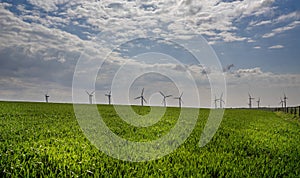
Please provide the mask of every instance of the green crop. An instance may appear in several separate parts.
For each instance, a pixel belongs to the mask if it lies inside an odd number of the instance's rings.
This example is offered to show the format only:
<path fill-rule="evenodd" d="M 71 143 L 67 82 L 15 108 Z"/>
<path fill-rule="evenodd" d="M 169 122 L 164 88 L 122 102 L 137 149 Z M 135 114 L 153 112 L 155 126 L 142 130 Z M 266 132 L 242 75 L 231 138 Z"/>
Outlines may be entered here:
<path fill-rule="evenodd" d="M 300 121 L 287 114 L 253 110 L 226 110 L 220 127 L 211 141 L 205 147 L 200 148 L 198 143 L 209 113 L 209 109 L 200 109 L 199 119 L 192 133 L 180 147 L 170 154 L 157 160 L 145 162 L 130 162 L 118 160 L 110 157 L 93 146 L 85 136 L 78 124 L 71 104 L 55 104 L 11 102 L 0 102 L 0 177 L 300 177 Z M 148 128 L 138 128 L 130 125 L 123 121 L 116 113 L 113 106 L 103 105 L 97 106 L 105 122 L 110 129 L 119 136 L 129 140 L 138 141 L 144 141 L 154 140 L 166 134 L 176 124 L 179 113 L 179 108 L 167 108 L 165 115 L 159 122 Z M 136 112 L 143 115 L 149 113 L 149 107 L 132 106 Z"/>

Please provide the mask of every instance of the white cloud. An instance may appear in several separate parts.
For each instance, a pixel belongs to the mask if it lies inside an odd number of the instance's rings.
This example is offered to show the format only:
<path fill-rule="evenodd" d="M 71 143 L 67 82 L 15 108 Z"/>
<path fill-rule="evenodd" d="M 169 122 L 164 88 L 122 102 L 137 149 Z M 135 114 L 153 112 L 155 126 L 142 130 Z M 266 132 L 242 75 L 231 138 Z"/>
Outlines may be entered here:
<path fill-rule="evenodd" d="M 243 41 L 247 39 L 236 34 L 237 28 L 234 23 L 235 20 L 245 17 L 253 15 L 254 13 L 259 14 L 266 12 L 274 1 L 272 0 L 255 0 L 224 2 L 206 0 L 199 3 L 195 1 L 190 1 L 184 2 L 180 0 L 148 1 L 127 2 L 116 0 L 111 1 L 90 2 L 84 1 L 77 1 L 77 3 L 82 5 L 67 9 L 67 13 L 70 18 L 75 17 L 79 17 L 88 19 L 88 23 L 100 30 L 111 30 L 120 31 L 120 29 L 128 32 L 133 29 L 140 29 L 140 31 L 154 27 L 159 27 L 162 32 L 162 36 L 168 37 L 169 35 L 176 36 L 180 38 L 187 38 L 186 33 L 198 33 L 213 37 L 209 40 L 212 44 L 214 40 L 229 42 L 236 41 Z M 48 5 L 41 5 L 41 1 L 35 1 L 35 5 L 41 6 L 50 9 L 46 7 L 53 7 L 61 1 L 53 1 L 46 3 Z M 169 24 L 168 30 L 163 28 L 164 24 Z M 216 31 L 221 31 L 221 33 L 216 33 Z M 143 6 L 149 8 L 142 8 Z"/>
<path fill-rule="evenodd" d="M 269 49 L 280 49 L 285 47 L 282 45 L 273 45 L 275 46 L 270 46 Z"/>
<path fill-rule="evenodd" d="M 255 67 L 257 68 L 245 69 L 239 69 L 235 72 L 236 76 L 240 77 L 252 75 L 259 75 L 263 73 L 259 67 Z"/>
<path fill-rule="evenodd" d="M 254 87 L 256 86 L 262 88 L 281 88 L 296 87 L 300 87 L 300 75 L 298 74 L 277 74 L 270 72 L 265 72 L 260 69 L 262 68 L 257 67 L 255 68 L 243 69 L 239 69 L 235 71 L 229 73 L 228 72 L 226 77 L 228 86 L 234 87 L 235 86 L 240 86 L 242 85 L 247 86 L 249 85 Z"/>
<path fill-rule="evenodd" d="M 5 2 L 1 2 L 3 3 L 0 3 L 0 6 L 1 8 L 10 7 L 13 5 L 11 4 L 9 4 Z"/>
<path fill-rule="evenodd" d="M 254 46 L 256 47 L 252 47 L 255 49 L 261 49 L 261 46 Z"/>
<path fill-rule="evenodd" d="M 286 31 L 291 30 L 299 26 L 300 25 L 300 21 L 295 21 L 285 26 L 273 29 L 272 32 L 264 34 L 262 37 L 265 38 L 269 38 L 281 33 L 282 33 Z"/>
<path fill-rule="evenodd" d="M 268 20 L 264 21 L 256 22 L 252 22 L 248 25 L 253 26 L 260 26 L 265 25 L 272 24 L 272 21 L 271 20 Z"/>
<path fill-rule="evenodd" d="M 48 27 L 38 23 L 29 23 L 25 22 L 21 19 L 17 17 L 12 13 L 6 9 L 0 8 L 0 26 L 2 32 L 0 35 L 0 49 L 3 49 L 13 47 L 18 47 L 29 48 L 32 53 L 36 55 L 41 55 L 45 58 L 56 56 L 57 58 L 57 52 L 72 53 L 79 53 L 85 48 L 93 48 L 94 45 L 93 42 L 80 39 L 78 36 L 59 29 L 53 28 L 48 28 Z M 65 23 L 65 21 L 60 19 L 56 19 L 53 21 Z M 31 16 L 31 20 L 33 20 L 34 16 Z M 42 19 L 37 17 L 34 19 Z M 23 17 L 27 19 L 27 16 Z"/>
<path fill-rule="evenodd" d="M 159 29 L 161 36 L 168 38 L 170 36 L 184 39 L 188 38 L 187 34 L 197 33 L 208 36 L 208 40 L 212 45 L 217 41 L 232 42 L 249 40 L 249 38 L 241 36 L 237 34 L 238 30 L 237 24 L 241 19 L 249 16 L 267 14 L 272 8 L 273 0 L 252 0 L 225 2 L 221 2 L 218 0 L 204 0 L 200 3 L 196 1 L 168 0 L 150 1 L 123 1 L 117 0 L 91 1 L 78 0 L 80 1 L 56 0 L 51 0 L 47 1 L 39 0 L 30 0 L 29 2 L 34 5 L 47 11 L 57 13 L 58 8 L 63 5 L 65 11 L 58 14 L 64 17 L 56 16 L 49 16 L 42 18 L 37 14 L 33 15 L 25 14 L 21 19 L 31 20 L 35 23 L 39 23 L 47 27 L 56 28 L 72 23 L 76 25 L 100 31 L 115 31 L 124 35 L 131 32 L 141 34 L 145 33 L 145 29 L 150 30 Z M 294 18 L 300 14 L 297 12 L 280 16 L 277 21 L 282 21 Z M 80 24 L 76 21 L 77 18 L 86 19 L 87 26 Z M 269 24 L 269 21 L 255 23 L 256 25 Z M 272 34 L 266 34 L 264 37 L 272 36 Z M 26 11 L 23 6 L 20 10 Z M 167 23 L 169 28 L 164 28 Z M 87 35 L 87 38 L 91 38 L 91 35 Z"/>
<path fill-rule="evenodd" d="M 275 21 L 276 22 L 285 22 L 289 20 L 291 20 L 295 21 L 300 19 L 300 11 L 296 11 L 294 12 L 290 12 L 292 13 L 282 15 L 278 17 Z"/>
<path fill-rule="evenodd" d="M 272 33 L 267 33 L 262 36 L 262 38 L 268 38 L 272 37 L 276 35 L 274 32 L 270 32 Z"/>
<path fill-rule="evenodd" d="M 265 20 L 261 21 L 253 21 L 248 24 L 253 27 L 254 26 L 258 26 L 267 25 L 272 24 L 270 25 L 275 25 L 279 23 L 284 23 L 288 22 L 290 23 L 296 21 L 300 19 L 300 11 L 297 11 L 293 12 L 286 14 L 281 15 L 274 19 Z"/>
<path fill-rule="evenodd" d="M 76 4 L 76 2 L 68 0 L 46 0 L 48 1 L 40 0 L 28 0 L 29 4 L 30 2 L 31 4 L 43 9 L 44 10 L 48 12 L 50 11 L 54 11 L 58 9 L 57 5 L 67 4 L 71 5 L 72 4 Z"/>

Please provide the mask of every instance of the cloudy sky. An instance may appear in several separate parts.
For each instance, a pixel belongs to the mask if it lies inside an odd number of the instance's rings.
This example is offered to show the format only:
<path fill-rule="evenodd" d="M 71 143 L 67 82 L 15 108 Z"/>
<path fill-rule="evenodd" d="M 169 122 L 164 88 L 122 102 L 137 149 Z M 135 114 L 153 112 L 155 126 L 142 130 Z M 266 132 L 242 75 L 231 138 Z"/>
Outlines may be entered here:
<path fill-rule="evenodd" d="M 11 100 L 44 101 L 44 94 L 48 92 L 51 102 L 72 102 L 72 92 L 73 78 L 76 79 L 77 102 L 89 102 L 85 90 L 96 90 L 96 99 L 98 103 L 104 103 L 108 99 L 103 95 L 112 89 L 114 103 L 123 103 L 139 104 L 139 101 L 132 99 L 140 94 L 141 89 L 145 87 L 145 96 L 149 104 L 160 105 L 162 99 L 158 91 L 176 96 L 183 92 L 184 106 L 208 107 L 214 106 L 213 99 L 224 93 L 224 99 L 227 107 L 246 107 L 248 103 L 248 92 L 257 99 L 261 97 L 261 106 L 279 106 L 280 98 L 286 93 L 289 105 L 299 105 L 300 77 L 300 0 L 154 0 L 79 0 L 75 1 L 63 0 L 0 0 L 0 100 Z M 211 86 L 214 76 L 225 77 L 227 91 L 221 86 L 212 93 Z M 168 103 L 176 106 L 177 100 L 169 98 Z M 200 98 L 200 104 L 194 100 L 197 94 Z M 197 85 L 197 90 L 191 90 L 193 84 Z M 89 74 L 95 72 L 99 75 L 94 77 Z M 90 80 L 96 84 L 91 86 Z"/>

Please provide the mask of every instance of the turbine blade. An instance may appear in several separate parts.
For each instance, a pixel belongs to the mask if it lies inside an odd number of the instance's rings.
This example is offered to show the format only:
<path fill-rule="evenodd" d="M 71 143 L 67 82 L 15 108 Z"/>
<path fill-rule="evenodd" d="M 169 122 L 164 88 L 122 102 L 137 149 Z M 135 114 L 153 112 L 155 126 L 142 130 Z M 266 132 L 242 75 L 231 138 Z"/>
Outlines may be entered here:
<path fill-rule="evenodd" d="M 180 96 L 180 99 L 182 97 L 183 93 L 183 91 Z"/>
<path fill-rule="evenodd" d="M 142 98 L 145 103 L 147 103 L 147 101 L 143 98 Z"/>
<path fill-rule="evenodd" d="M 143 87 L 141 94 L 142 97 L 144 93 L 144 89 Z"/>
<path fill-rule="evenodd" d="M 134 98 L 136 100 L 141 98 L 141 96 Z"/>
<path fill-rule="evenodd" d="M 173 95 L 168 95 L 164 97 L 168 98 L 166 97 L 171 97 Z"/>
<path fill-rule="evenodd" d="M 160 90 L 159 92 L 164 98 L 165 96 Z"/>

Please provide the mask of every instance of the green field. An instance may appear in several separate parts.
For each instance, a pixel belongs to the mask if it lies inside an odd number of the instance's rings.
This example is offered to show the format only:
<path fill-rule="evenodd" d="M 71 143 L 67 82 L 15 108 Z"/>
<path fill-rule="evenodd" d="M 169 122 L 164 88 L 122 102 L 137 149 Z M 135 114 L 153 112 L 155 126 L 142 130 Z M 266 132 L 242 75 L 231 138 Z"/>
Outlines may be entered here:
<path fill-rule="evenodd" d="M 200 177 L 300 177 L 300 121 L 291 115 L 254 110 L 226 110 L 220 127 L 213 139 L 205 147 L 201 148 L 197 145 L 209 113 L 208 109 L 201 109 L 198 121 L 195 128 L 189 138 L 177 149 L 172 153 L 158 160 L 143 162 L 133 162 L 121 161 L 110 157 L 100 151 L 90 143 L 81 130 L 74 115 L 72 104 L 17 103 L 9 102 L 0 102 L 0 177 L 91 177 Z M 117 134 L 121 137 L 137 141 L 143 141 L 154 140 L 167 133 L 176 123 L 180 108 L 168 108 L 164 116 L 160 122 L 148 128 L 137 128 L 129 125 L 122 121 L 115 112 L 112 106 L 101 105 L 97 106 L 106 124 Z M 148 107 L 136 107 L 132 108 L 139 114 L 145 114 L 149 111 Z"/>

